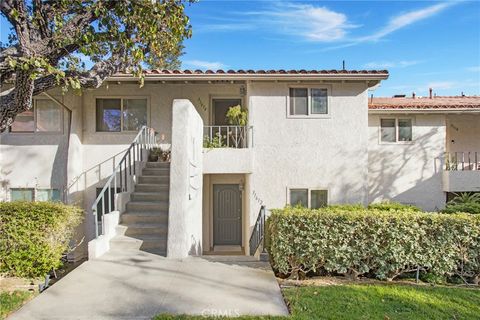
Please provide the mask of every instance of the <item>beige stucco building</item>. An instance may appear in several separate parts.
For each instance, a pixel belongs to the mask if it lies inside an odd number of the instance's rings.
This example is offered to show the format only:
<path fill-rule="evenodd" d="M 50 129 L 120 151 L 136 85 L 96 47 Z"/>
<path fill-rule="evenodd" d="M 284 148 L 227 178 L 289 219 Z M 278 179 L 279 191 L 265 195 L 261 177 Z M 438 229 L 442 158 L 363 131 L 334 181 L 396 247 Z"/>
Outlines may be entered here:
<path fill-rule="evenodd" d="M 384 200 L 392 200 L 416 205 L 428 210 L 442 209 L 450 192 L 480 191 L 480 97 L 368 99 L 368 91 L 389 77 L 387 71 L 211 71 L 148 71 L 143 88 L 129 75 L 115 75 L 97 89 L 84 91 L 82 95 L 65 94 L 55 91 L 36 97 L 33 109 L 17 118 L 10 131 L 0 135 L 0 201 L 19 200 L 59 200 L 80 205 L 87 211 L 85 221 L 78 234 L 86 239 L 71 258 L 95 257 L 110 249 L 138 247 L 173 257 L 213 253 L 254 254 L 260 208 L 276 208 L 291 204 L 301 204 L 312 208 L 335 203 L 367 203 Z M 147 149 L 160 144 L 171 149 L 171 162 L 155 164 L 146 162 Z M 249 113 L 246 125 L 230 125 L 225 116 L 228 108 L 239 104 Z"/>

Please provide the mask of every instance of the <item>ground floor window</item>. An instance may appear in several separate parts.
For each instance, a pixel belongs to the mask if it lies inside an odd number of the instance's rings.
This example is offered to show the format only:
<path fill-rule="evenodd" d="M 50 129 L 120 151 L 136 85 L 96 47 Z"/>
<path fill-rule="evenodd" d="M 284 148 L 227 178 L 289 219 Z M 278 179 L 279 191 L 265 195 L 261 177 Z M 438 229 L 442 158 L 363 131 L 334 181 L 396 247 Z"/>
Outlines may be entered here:
<path fill-rule="evenodd" d="M 328 191 L 323 189 L 299 188 L 289 188 L 289 199 L 288 203 L 292 206 L 300 206 L 315 209 L 327 206 L 328 204 Z"/>
<path fill-rule="evenodd" d="M 34 189 L 32 188 L 14 188 L 10 189 L 10 200 L 13 201 L 33 201 L 34 199 Z"/>
<path fill-rule="evenodd" d="M 61 201 L 60 192 L 58 189 L 37 189 L 36 197 L 36 201 Z"/>
<path fill-rule="evenodd" d="M 39 189 L 35 190 L 34 188 L 10 188 L 10 200 L 13 201 L 61 201 L 60 190 L 56 189 Z"/>

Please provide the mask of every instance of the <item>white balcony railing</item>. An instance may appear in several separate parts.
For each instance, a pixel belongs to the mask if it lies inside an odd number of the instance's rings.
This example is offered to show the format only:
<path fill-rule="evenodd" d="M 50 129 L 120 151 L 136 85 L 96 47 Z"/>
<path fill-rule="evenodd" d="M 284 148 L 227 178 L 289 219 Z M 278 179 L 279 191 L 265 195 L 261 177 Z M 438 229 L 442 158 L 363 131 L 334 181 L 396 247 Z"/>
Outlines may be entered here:
<path fill-rule="evenodd" d="M 252 146 L 252 126 L 204 126 L 204 148 L 248 148 Z"/>
<path fill-rule="evenodd" d="M 480 171 L 480 152 L 445 152 L 445 171 Z"/>

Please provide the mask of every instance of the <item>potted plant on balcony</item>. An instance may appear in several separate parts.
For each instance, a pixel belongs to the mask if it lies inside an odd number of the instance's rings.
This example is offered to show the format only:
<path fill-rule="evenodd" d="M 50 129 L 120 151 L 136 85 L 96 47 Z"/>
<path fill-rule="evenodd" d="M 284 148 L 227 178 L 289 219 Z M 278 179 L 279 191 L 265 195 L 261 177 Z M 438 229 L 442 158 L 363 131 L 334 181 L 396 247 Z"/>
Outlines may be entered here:
<path fill-rule="evenodd" d="M 247 125 L 248 117 L 248 113 L 246 109 L 244 109 L 239 105 L 235 106 L 233 106 L 229 108 L 226 114 L 226 116 L 227 120 L 230 125 L 239 126 L 245 126 Z"/>

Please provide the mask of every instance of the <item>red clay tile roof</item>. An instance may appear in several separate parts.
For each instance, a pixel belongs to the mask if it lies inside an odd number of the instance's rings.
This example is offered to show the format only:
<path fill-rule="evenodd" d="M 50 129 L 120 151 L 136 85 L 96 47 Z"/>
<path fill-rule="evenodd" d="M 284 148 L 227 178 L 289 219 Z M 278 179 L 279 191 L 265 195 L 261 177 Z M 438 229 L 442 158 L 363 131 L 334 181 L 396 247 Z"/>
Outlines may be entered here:
<path fill-rule="evenodd" d="M 145 74 L 155 74 L 162 75 L 177 74 L 175 75 L 183 74 L 187 75 L 196 74 L 228 74 L 232 75 L 239 74 L 239 75 L 246 74 L 280 74 L 278 75 L 287 74 L 373 74 L 388 74 L 388 70 L 303 70 L 305 69 L 297 70 L 286 70 L 282 69 L 274 70 L 245 70 L 241 69 L 237 70 L 224 70 L 220 69 L 215 71 L 216 70 L 188 70 L 190 69 L 182 70 L 176 70 L 156 69 L 151 70 L 145 70 Z"/>
<path fill-rule="evenodd" d="M 432 98 L 426 97 L 417 98 L 405 97 L 406 98 L 373 97 L 373 99 L 369 98 L 369 110 L 427 110 L 450 109 L 480 109 L 480 96 L 437 96 Z"/>

